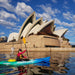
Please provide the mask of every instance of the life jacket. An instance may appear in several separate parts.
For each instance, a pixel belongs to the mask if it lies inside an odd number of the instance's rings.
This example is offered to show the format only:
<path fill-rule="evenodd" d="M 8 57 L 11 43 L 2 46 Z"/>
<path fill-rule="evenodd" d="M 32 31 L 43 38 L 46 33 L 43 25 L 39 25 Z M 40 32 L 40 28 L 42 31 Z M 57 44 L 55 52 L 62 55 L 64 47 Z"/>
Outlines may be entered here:
<path fill-rule="evenodd" d="M 20 59 L 24 59 L 22 58 L 24 57 L 21 53 L 20 58 Z"/>
<path fill-rule="evenodd" d="M 22 60 L 24 56 L 21 54 L 19 57 L 18 55 L 16 60 L 18 61 L 22 61 Z"/>
<path fill-rule="evenodd" d="M 26 52 L 26 50 L 24 50 L 24 51 L 17 54 L 17 59 L 15 60 L 20 61 L 23 59 L 21 58 L 28 58 L 22 55 L 22 54 Z"/>

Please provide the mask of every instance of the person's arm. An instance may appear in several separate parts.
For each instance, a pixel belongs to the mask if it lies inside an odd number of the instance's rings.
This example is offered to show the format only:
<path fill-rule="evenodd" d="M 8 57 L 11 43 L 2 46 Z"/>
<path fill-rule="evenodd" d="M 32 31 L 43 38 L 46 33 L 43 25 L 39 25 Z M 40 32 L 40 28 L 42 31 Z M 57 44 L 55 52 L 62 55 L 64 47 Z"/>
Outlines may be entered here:
<path fill-rule="evenodd" d="M 17 56 L 19 56 L 27 51 L 25 49 L 24 51 L 17 54 Z"/>
<path fill-rule="evenodd" d="M 26 51 L 25 49 L 24 51 L 19 54 L 22 54 L 26 52 Z"/>

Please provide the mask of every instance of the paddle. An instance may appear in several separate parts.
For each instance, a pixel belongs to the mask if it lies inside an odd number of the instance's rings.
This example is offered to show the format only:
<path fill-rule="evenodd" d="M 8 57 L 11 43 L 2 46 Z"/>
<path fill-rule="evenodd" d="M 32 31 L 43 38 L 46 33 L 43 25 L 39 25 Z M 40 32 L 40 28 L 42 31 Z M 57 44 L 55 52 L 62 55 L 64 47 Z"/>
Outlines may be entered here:
<path fill-rule="evenodd" d="M 43 61 L 34 65 L 39 66 L 45 66 L 49 67 L 50 65 L 50 57 L 49 57 L 47 58 L 46 59 L 46 60 L 42 58 L 42 59 L 40 58 L 41 59 L 38 59 Z M 26 50 L 27 49 L 26 44 L 26 40 L 23 36 L 22 38 L 25 45 Z M 27 51 L 27 55 L 28 57 L 28 53 Z"/>
<path fill-rule="evenodd" d="M 29 59 L 28 54 L 27 48 L 26 45 L 26 40 L 23 36 L 22 39 L 23 37 L 23 42 L 24 42 L 27 54 L 28 59 Z M 28 66 L 27 70 L 28 72 L 29 64 Z"/>
<path fill-rule="evenodd" d="M 25 37 L 21 37 L 23 40 L 23 42 L 25 46 L 27 54 L 28 59 L 29 58 L 28 55 L 28 53 L 26 45 L 26 41 Z"/>

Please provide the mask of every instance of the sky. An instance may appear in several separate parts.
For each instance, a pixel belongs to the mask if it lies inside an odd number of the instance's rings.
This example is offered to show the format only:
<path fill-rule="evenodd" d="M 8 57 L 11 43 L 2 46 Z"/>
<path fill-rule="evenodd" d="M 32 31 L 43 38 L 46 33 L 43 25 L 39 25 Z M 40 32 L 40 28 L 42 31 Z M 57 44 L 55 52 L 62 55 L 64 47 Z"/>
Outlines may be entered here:
<path fill-rule="evenodd" d="M 36 12 L 36 19 L 40 19 L 38 18 L 43 17 L 43 21 L 48 20 L 48 21 L 52 20 L 56 20 L 55 21 L 54 25 L 56 25 L 56 30 L 63 29 L 68 29 L 67 34 L 66 32 L 65 37 L 69 39 L 71 41 L 69 41 L 70 43 L 75 45 L 75 0 L 0 0 L 0 37 L 2 36 L 6 36 L 8 37 L 10 33 L 15 32 L 17 32 L 18 33 L 23 23 L 28 16 L 34 11 Z"/>

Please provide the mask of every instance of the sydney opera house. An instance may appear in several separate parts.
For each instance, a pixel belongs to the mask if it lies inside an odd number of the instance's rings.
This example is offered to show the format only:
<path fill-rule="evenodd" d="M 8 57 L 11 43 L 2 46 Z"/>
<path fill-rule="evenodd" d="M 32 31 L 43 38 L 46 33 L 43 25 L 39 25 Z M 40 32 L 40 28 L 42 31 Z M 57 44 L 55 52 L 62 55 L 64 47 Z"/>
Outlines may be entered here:
<path fill-rule="evenodd" d="M 39 48 L 44 47 L 64 47 L 62 48 L 67 47 L 71 47 L 71 46 L 68 39 L 64 37 L 64 34 L 69 30 L 65 29 L 62 29 L 55 31 L 56 26 L 54 24 L 54 20 L 47 21 L 43 21 L 43 18 L 42 17 L 37 20 L 36 19 L 36 15 L 34 11 L 24 22 L 19 32 L 20 33 L 14 33 L 14 32 L 9 35 L 8 40 L 7 42 L 11 42 L 13 39 L 14 37 L 15 41 L 19 41 L 21 38 L 21 36 L 26 37 L 27 45 L 27 47 L 32 47 L 33 48 L 34 47 L 36 48 L 41 47 Z"/>

